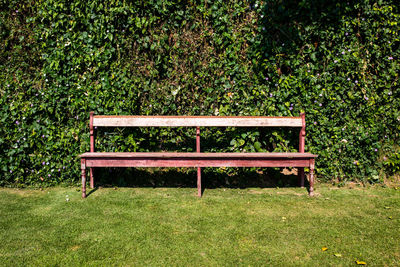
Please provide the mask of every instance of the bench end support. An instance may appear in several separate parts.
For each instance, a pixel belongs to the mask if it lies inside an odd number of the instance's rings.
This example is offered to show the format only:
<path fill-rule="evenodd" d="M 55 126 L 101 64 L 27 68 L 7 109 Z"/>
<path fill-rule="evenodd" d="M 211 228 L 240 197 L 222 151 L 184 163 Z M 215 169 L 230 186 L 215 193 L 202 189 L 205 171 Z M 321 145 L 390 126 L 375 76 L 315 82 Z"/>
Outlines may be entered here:
<path fill-rule="evenodd" d="M 94 187 L 94 168 L 90 168 L 90 188 L 93 189 Z"/>
<path fill-rule="evenodd" d="M 86 160 L 82 158 L 81 161 L 81 168 L 82 184 L 82 198 L 86 198 Z"/>
<path fill-rule="evenodd" d="M 315 165 L 315 161 L 314 159 L 310 159 L 310 169 L 309 186 L 310 184 L 309 191 L 309 196 L 314 196 L 314 173 Z"/>
<path fill-rule="evenodd" d="M 95 150 L 94 130 L 93 120 L 94 118 L 94 113 L 92 110 L 90 113 L 90 119 L 89 123 L 90 131 L 90 152 L 94 152 Z M 93 189 L 94 187 L 94 172 L 93 168 L 90 168 L 90 188 Z"/>
<path fill-rule="evenodd" d="M 305 151 L 305 138 L 306 134 L 305 127 L 305 113 L 301 113 L 300 116 L 302 120 L 302 127 L 299 133 L 299 151 L 300 153 L 304 153 Z M 305 177 L 304 172 L 304 168 L 302 167 L 300 168 L 298 168 L 298 176 L 299 186 L 302 188 L 304 188 L 304 181 Z"/>
<path fill-rule="evenodd" d="M 198 197 L 201 197 L 202 195 L 201 178 L 201 169 L 199 166 L 197 169 L 197 181 Z M 196 127 L 196 152 L 199 153 L 201 152 L 200 147 L 200 127 Z"/>
<path fill-rule="evenodd" d="M 305 178 L 305 174 L 304 169 L 303 167 L 299 167 L 298 170 L 298 178 L 299 186 L 302 188 L 304 188 Z"/>
<path fill-rule="evenodd" d="M 197 181 L 198 197 L 202 197 L 202 193 L 201 178 L 201 169 L 199 166 L 197 169 Z"/>

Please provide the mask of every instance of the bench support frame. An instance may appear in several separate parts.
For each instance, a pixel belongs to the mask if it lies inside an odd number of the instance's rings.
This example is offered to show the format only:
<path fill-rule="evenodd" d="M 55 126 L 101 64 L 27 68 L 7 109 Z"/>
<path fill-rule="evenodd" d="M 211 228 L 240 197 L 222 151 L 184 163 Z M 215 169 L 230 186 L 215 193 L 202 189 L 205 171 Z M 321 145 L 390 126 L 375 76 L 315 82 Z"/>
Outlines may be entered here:
<path fill-rule="evenodd" d="M 93 120 L 94 116 L 94 115 L 94 111 L 90 112 L 90 152 L 95 152 L 94 132 Z M 94 189 L 94 169 L 92 168 L 90 168 L 90 188 Z"/>
<path fill-rule="evenodd" d="M 81 164 L 82 188 L 82 197 L 86 198 L 86 167 L 90 167 L 90 188 L 94 189 L 94 168 L 97 167 L 197 167 L 197 196 L 202 197 L 201 167 L 298 167 L 298 179 L 299 185 L 304 189 L 305 176 L 304 167 L 310 168 L 309 179 L 309 194 L 311 197 L 314 193 L 314 179 L 315 157 L 305 158 L 291 158 L 285 157 L 279 158 L 273 157 L 247 158 L 244 156 L 243 158 L 219 157 L 213 157 L 208 157 L 142 157 L 111 158 L 103 157 L 81 157 Z M 305 138 L 306 134 L 305 125 L 305 113 L 300 113 L 301 123 L 301 128 L 299 134 L 299 153 L 304 153 L 305 149 Z M 95 152 L 94 112 L 90 112 L 90 152 Z M 200 146 L 200 126 L 196 126 L 196 153 L 201 153 Z"/>
<path fill-rule="evenodd" d="M 307 166 L 310 170 L 309 182 L 310 186 L 309 191 L 310 196 L 312 196 L 314 191 L 314 178 L 315 158 L 300 158 L 272 157 L 264 156 L 248 158 L 216 157 L 211 156 L 203 157 L 178 157 L 180 156 L 168 157 L 144 156 L 142 157 L 138 156 L 136 157 L 88 157 L 82 158 L 81 164 L 82 178 L 82 198 L 86 197 L 86 166 L 92 169 L 96 167 L 197 167 L 197 194 L 200 198 L 202 196 L 201 173 L 201 167 L 285 167 L 289 166 L 303 169 Z"/>
<path fill-rule="evenodd" d="M 197 181 L 198 197 L 201 197 L 202 195 L 201 175 L 201 169 L 199 166 L 197 169 Z M 200 127 L 196 127 L 196 151 L 197 153 L 201 153 L 200 148 Z"/>
<path fill-rule="evenodd" d="M 300 153 L 304 153 L 305 151 L 305 138 L 306 134 L 305 127 L 305 113 L 301 113 L 300 115 L 302 120 L 302 127 L 299 133 L 299 151 Z M 304 188 L 304 181 L 305 179 L 304 168 L 298 168 L 299 186 L 302 188 Z"/>
<path fill-rule="evenodd" d="M 83 158 L 81 160 L 81 169 L 82 185 L 82 198 L 86 198 L 86 160 L 87 159 Z"/>

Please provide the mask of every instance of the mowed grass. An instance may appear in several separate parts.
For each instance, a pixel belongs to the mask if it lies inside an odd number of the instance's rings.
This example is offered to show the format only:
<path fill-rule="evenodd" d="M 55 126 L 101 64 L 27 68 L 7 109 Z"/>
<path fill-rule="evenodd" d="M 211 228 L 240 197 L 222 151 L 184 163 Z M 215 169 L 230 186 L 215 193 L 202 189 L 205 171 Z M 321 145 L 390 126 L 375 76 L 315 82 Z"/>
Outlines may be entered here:
<path fill-rule="evenodd" d="M 81 193 L 74 188 L 53 188 L 41 190 L 0 189 L 0 266 L 74 266 L 78 265 L 105 266 L 234 266 L 238 265 L 255 266 L 353 266 L 357 260 L 366 262 L 370 266 L 400 266 L 400 190 L 384 188 L 335 188 L 319 184 L 316 189 L 317 197 L 309 198 L 305 189 L 297 188 L 287 188 L 207 189 L 201 199 L 195 196 L 196 188 L 104 188 L 96 190 L 85 200 L 81 200 Z M 327 247 L 327 251 L 322 251 L 322 247 Z"/>

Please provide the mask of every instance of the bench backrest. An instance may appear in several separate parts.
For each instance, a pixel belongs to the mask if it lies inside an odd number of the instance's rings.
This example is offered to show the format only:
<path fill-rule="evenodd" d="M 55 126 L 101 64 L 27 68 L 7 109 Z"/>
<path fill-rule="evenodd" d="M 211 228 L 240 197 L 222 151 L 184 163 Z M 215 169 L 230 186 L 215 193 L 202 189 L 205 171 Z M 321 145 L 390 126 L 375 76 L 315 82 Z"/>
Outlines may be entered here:
<path fill-rule="evenodd" d="M 302 117 L 250 117 L 212 116 L 93 116 L 93 126 L 102 127 L 144 127 L 148 126 L 155 127 L 214 127 L 226 127 L 230 126 L 235 127 L 303 127 L 303 122 Z"/>
<path fill-rule="evenodd" d="M 304 152 L 305 134 L 305 114 L 301 113 L 299 117 L 276 117 L 254 116 L 181 116 L 135 116 L 97 115 L 95 116 L 93 112 L 90 112 L 90 130 L 91 152 L 94 152 L 94 127 L 197 127 L 198 138 L 199 136 L 199 127 L 297 127 L 301 128 L 299 138 L 299 152 Z"/>

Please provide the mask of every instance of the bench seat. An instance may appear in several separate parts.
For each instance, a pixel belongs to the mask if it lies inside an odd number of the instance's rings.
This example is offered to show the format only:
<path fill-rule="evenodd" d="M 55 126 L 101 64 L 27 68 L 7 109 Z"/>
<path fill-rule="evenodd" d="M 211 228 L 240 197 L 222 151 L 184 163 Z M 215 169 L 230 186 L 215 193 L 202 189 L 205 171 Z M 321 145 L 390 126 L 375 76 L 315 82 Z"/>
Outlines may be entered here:
<path fill-rule="evenodd" d="M 296 167 L 310 167 L 311 163 L 310 160 L 318 156 L 310 153 L 224 153 L 170 152 L 89 152 L 80 155 L 81 158 L 85 159 L 86 167 L 285 167 L 289 166 Z"/>
<path fill-rule="evenodd" d="M 80 157 L 88 158 L 105 157 L 109 157 L 122 158 L 127 157 L 131 158 L 146 157 L 152 157 L 171 158 L 184 157 L 207 158 L 247 158 L 311 158 L 315 158 L 318 156 L 310 153 L 288 152 L 261 152 L 253 153 L 223 152 L 200 152 L 202 153 L 194 152 L 88 152 L 80 155 Z"/>

